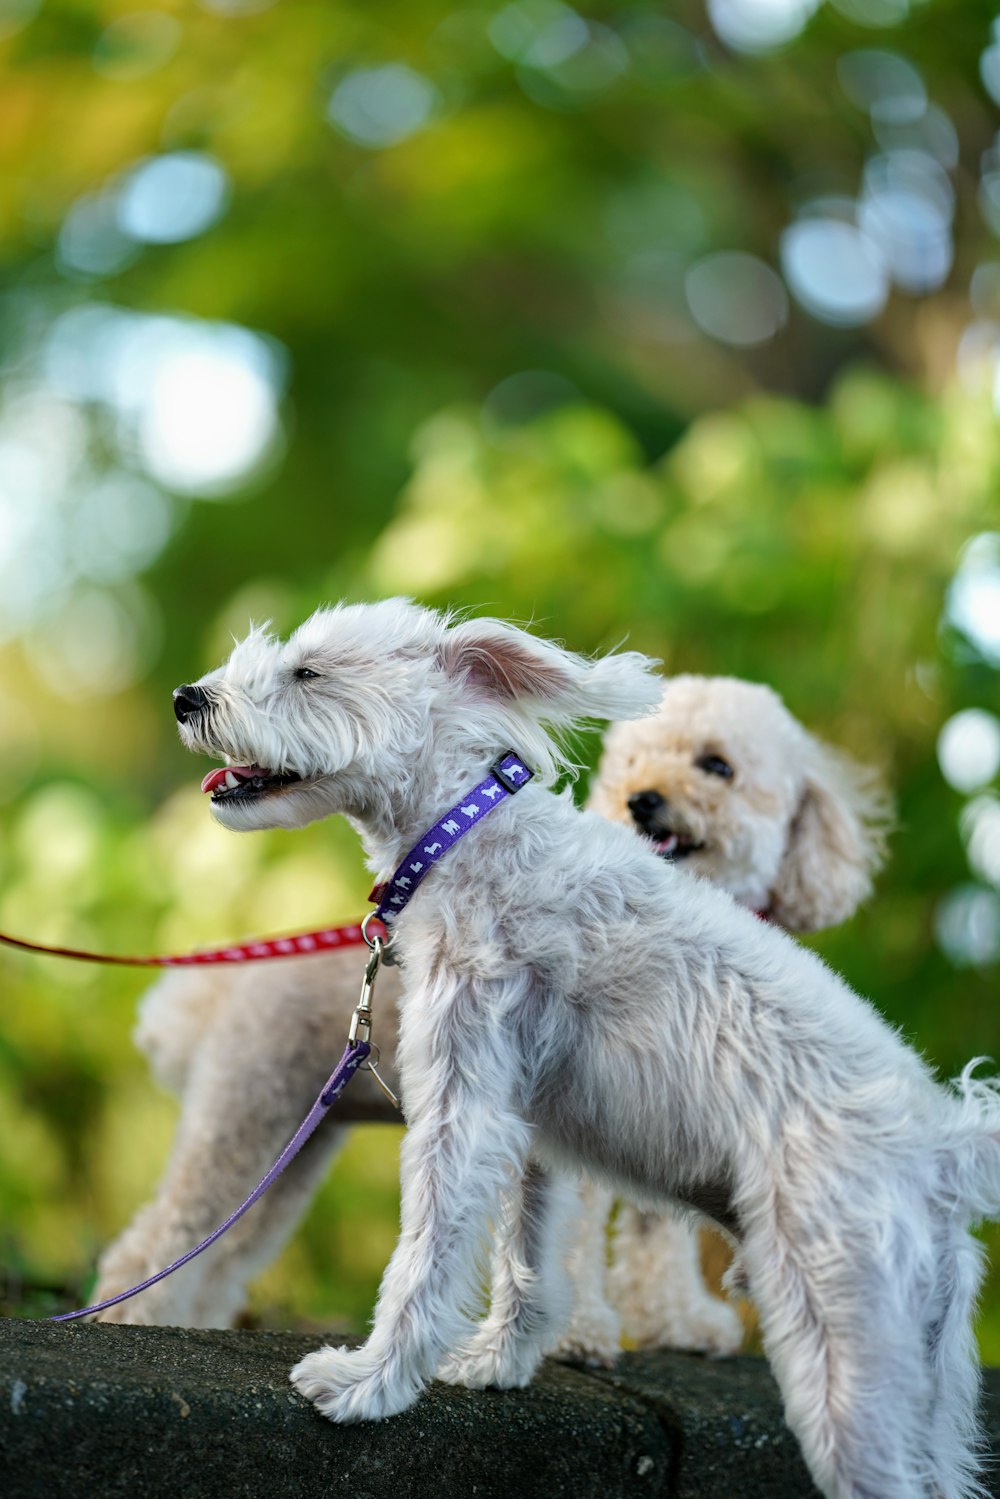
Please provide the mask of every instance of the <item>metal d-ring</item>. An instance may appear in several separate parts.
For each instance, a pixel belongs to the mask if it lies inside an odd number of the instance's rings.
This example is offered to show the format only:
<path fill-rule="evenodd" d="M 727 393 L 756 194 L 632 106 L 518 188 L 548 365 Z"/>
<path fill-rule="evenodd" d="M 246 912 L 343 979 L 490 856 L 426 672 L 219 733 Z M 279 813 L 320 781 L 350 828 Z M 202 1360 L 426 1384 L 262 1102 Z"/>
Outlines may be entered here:
<path fill-rule="evenodd" d="M 377 913 L 374 910 L 365 916 L 361 923 L 361 933 L 365 942 L 370 949 L 374 950 L 376 943 L 380 943 L 384 950 L 389 944 L 389 939 L 388 935 L 384 938 L 377 936 L 371 938 L 368 934 L 368 924 L 374 919 L 378 919 L 382 922 L 382 918 L 377 917 Z"/>

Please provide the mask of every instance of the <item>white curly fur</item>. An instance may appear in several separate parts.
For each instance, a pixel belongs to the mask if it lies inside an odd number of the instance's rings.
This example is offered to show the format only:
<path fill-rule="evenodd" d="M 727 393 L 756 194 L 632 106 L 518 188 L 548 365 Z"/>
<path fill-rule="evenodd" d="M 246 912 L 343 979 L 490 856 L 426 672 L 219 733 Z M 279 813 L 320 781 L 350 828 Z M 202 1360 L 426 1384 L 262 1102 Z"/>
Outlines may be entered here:
<path fill-rule="evenodd" d="M 321 611 L 283 646 L 260 636 L 202 682 L 209 706 L 181 728 L 188 747 L 303 775 L 303 782 L 214 810 L 231 827 L 295 826 L 337 812 L 359 828 L 373 869 L 387 874 L 420 834 L 511 744 L 538 767 L 539 777 L 453 848 L 399 918 L 395 939 L 405 972 L 399 1057 L 409 1126 L 402 1148 L 402 1234 L 384 1277 L 370 1338 L 360 1350 L 324 1348 L 298 1363 L 293 1383 L 336 1421 L 387 1417 L 410 1406 L 440 1365 L 473 1383 L 521 1384 L 551 1335 L 549 1290 L 557 1282 L 560 1204 L 543 1162 L 578 1163 L 628 1191 L 706 1208 L 735 1234 L 785 1408 L 815 1481 L 829 1499 L 967 1499 L 976 1492 L 975 1364 L 969 1318 L 982 1267 L 969 1222 L 1000 1211 L 1000 1101 L 995 1084 L 964 1078 L 943 1089 L 919 1058 L 815 956 L 714 888 L 661 863 L 633 836 L 549 790 L 559 759 L 546 729 L 583 716 L 638 716 L 660 696 L 647 663 L 632 655 L 590 663 L 500 624 L 458 625 L 401 601 Z M 484 1237 L 505 1193 L 515 1267 L 505 1282 L 501 1320 L 484 1336 L 468 1319 Z M 303 661 L 319 674 L 305 683 L 293 675 Z"/>

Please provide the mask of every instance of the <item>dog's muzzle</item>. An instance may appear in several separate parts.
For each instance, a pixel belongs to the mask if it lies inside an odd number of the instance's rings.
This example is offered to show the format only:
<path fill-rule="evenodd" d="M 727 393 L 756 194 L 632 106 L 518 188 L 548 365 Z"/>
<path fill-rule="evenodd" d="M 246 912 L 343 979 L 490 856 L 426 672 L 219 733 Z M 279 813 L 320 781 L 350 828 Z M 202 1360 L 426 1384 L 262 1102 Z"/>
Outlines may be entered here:
<path fill-rule="evenodd" d="M 665 798 L 657 791 L 650 789 L 633 793 L 627 800 L 628 809 L 634 821 L 645 832 L 650 833 L 654 832 L 654 824 L 661 809 L 667 805 Z"/>
<path fill-rule="evenodd" d="M 173 691 L 173 703 L 175 715 L 179 723 L 184 724 L 194 717 L 202 713 L 208 705 L 209 701 L 207 693 L 199 686 L 192 684 L 180 686 Z"/>
<path fill-rule="evenodd" d="M 682 859 L 704 847 L 686 835 L 671 828 L 668 815 L 669 802 L 655 789 L 645 789 L 632 794 L 627 800 L 627 806 L 633 820 L 640 831 L 651 840 L 655 852 L 664 859 L 673 860 Z"/>

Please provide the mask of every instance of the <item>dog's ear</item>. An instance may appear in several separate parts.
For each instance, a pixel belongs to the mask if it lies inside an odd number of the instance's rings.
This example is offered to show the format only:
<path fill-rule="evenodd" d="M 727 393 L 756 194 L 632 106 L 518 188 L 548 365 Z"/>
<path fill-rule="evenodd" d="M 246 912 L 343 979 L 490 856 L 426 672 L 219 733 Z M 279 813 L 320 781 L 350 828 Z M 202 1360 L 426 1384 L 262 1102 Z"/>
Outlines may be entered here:
<path fill-rule="evenodd" d="M 447 674 L 477 692 L 499 701 L 535 706 L 537 718 L 552 723 L 580 718 L 621 719 L 643 716 L 659 703 L 663 683 L 655 674 L 656 661 L 631 651 L 589 660 L 498 620 L 473 618 L 448 630 L 441 648 L 441 661 Z"/>
<path fill-rule="evenodd" d="M 884 861 L 886 838 L 892 822 L 892 801 L 876 774 L 806 735 L 806 767 L 802 794 L 789 830 L 787 846 L 771 894 L 771 916 L 790 931 L 808 931 L 834 925 L 848 918 L 871 892 L 873 877 Z"/>

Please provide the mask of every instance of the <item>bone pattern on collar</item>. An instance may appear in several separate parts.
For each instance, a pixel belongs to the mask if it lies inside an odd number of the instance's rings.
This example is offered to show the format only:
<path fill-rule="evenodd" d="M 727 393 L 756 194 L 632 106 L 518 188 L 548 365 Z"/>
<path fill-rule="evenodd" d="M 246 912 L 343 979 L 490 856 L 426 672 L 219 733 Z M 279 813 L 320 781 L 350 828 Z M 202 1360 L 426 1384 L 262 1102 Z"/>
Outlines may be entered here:
<path fill-rule="evenodd" d="M 514 751 L 508 751 L 495 761 L 488 776 L 468 792 L 425 833 L 404 857 L 389 880 L 374 887 L 368 899 L 377 903 L 374 914 L 390 929 L 428 872 L 462 836 L 505 800 L 514 795 L 533 778 L 534 773 Z"/>

